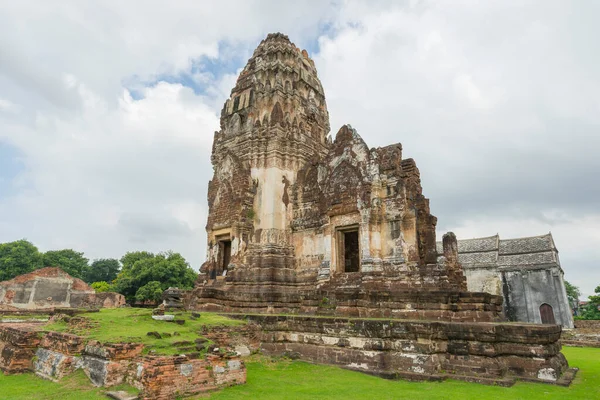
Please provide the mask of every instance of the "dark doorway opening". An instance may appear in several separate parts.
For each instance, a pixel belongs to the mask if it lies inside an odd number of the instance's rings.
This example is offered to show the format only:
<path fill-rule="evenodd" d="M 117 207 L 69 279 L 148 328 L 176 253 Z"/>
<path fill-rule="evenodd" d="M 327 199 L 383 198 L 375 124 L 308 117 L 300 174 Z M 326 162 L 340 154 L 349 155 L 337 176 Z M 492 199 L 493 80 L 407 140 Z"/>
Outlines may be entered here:
<path fill-rule="evenodd" d="M 222 256 L 221 257 L 221 273 L 222 275 L 224 271 L 227 271 L 231 256 L 231 241 L 229 240 L 225 240 L 220 242 L 220 248 Z"/>
<path fill-rule="evenodd" d="M 552 306 L 546 303 L 545 303 L 540 306 L 540 312 L 542 324 L 556 324 L 555 317 L 554 315 Z"/>
<path fill-rule="evenodd" d="M 358 230 L 352 230 L 343 232 L 343 247 L 344 251 L 343 255 L 344 263 L 344 272 L 359 272 L 359 245 Z"/>

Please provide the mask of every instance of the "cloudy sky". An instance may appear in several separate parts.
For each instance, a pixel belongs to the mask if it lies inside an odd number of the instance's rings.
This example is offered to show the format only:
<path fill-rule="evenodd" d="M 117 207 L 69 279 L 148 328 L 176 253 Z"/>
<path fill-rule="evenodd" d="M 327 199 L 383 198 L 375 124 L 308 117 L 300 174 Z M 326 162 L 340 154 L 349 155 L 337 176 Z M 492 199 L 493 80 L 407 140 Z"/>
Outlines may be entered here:
<path fill-rule="evenodd" d="M 269 32 L 284 31 L 297 46 L 307 49 L 314 59 L 326 93 L 333 135 L 342 124 L 351 123 L 371 147 L 403 142 L 405 157 L 414 157 L 420 169 L 425 193 L 438 220 L 438 235 L 452 229 L 460 239 L 498 234 L 505 238 L 553 233 L 567 279 L 590 295 L 600 282 L 600 51 L 599 1 L 530 1 L 299 1 L 61 1 L 53 2 L 20 0 L 0 2 L 0 243 L 26 237 L 42 250 L 72 248 L 84 252 L 89 258 L 118 257 L 132 249 L 179 251 L 198 269 L 205 254 L 206 188 L 212 174 L 209 151 L 221 108 L 239 72 L 261 39 Z"/>

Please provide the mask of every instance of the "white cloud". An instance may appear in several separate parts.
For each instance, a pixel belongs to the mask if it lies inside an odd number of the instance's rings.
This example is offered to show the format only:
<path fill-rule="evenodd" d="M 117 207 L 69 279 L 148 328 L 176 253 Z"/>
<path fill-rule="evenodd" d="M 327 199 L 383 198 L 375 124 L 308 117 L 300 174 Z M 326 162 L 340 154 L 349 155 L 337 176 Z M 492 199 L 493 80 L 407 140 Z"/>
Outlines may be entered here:
<path fill-rule="evenodd" d="M 589 293 L 598 282 L 596 269 L 600 187 L 594 184 L 600 169 L 597 152 L 600 147 L 599 53 L 595 49 L 597 3 L 579 7 L 560 1 L 479 2 L 463 1 L 449 3 L 374 1 L 331 2 L 225 1 L 206 6 L 201 2 L 88 2 L 76 0 L 55 4 L 27 1 L 11 2 L 0 6 L 0 140 L 18 148 L 25 169 L 13 182 L 15 195 L 0 197 L 0 242 L 27 237 L 44 249 L 74 247 L 93 257 L 116 257 L 133 248 L 179 251 L 198 268 L 205 250 L 206 186 L 212 174 L 210 155 L 213 133 L 219 126 L 218 114 L 236 79 L 241 65 L 229 65 L 226 71 L 196 68 L 199 60 L 218 60 L 221 66 L 250 56 L 258 41 L 271 31 L 283 31 L 301 48 L 319 42 L 320 53 L 312 54 L 326 92 L 333 135 L 344 122 L 353 124 L 371 147 L 403 142 L 405 157 L 415 157 L 440 231 L 453 229 L 461 236 L 499 234 L 504 237 L 553 232 L 567 276 Z M 166 80 L 184 73 L 203 89 L 200 93 Z M 319 37 L 318 28 L 325 23 L 328 29 Z"/>
<path fill-rule="evenodd" d="M 248 57 L 267 31 L 281 30 L 308 43 L 317 36 L 317 26 L 331 14 L 333 5 L 319 1 L 284 4 L 275 0 L 267 3 L 225 1 L 207 6 L 201 2 L 183 1 L 174 5 L 161 2 L 88 2 L 76 0 L 55 4 L 27 1 L 3 4 L 0 14 L 0 75 L 1 111 L 13 110 L 16 103 L 25 105 L 20 119 L 0 115 L 0 138 L 21 152 L 25 170 L 11 182 L 18 189 L 13 196 L 0 196 L 0 242 L 26 237 L 44 249 L 71 247 L 84 251 L 90 257 L 117 257 L 138 247 L 155 251 L 170 249 L 181 252 L 198 268 L 205 250 L 206 188 L 211 175 L 210 156 L 213 134 L 219 127 L 218 114 L 238 75 L 227 74 L 217 79 L 209 72 L 190 69 L 202 57 L 226 62 L 241 55 L 220 44 L 226 44 Z M 202 96 L 180 85 L 160 81 L 162 77 L 175 78 L 181 73 L 188 73 L 205 86 Z M 157 80 L 150 88 L 144 84 Z"/>
<path fill-rule="evenodd" d="M 0 200 L 0 232 L 8 236 L 4 240 L 27 237 L 46 249 L 65 246 L 80 249 L 92 257 L 112 256 L 118 257 L 133 248 L 170 249 L 189 254 L 191 249 L 199 249 L 188 258 L 198 262 L 203 245 L 204 223 L 194 220 L 201 218 L 206 196 L 206 172 L 210 170 L 210 151 L 213 131 L 218 128 L 218 117 L 190 88 L 162 82 L 145 90 L 143 99 L 134 101 L 126 90 L 123 94 L 116 109 L 106 109 L 96 96 L 74 79 L 68 79 L 72 90 L 78 91 L 83 106 L 80 114 L 66 119 L 44 113 L 39 114 L 33 126 L 5 131 L 0 136 L 25 149 L 27 158 L 26 185 L 31 189 Z"/>
<path fill-rule="evenodd" d="M 15 113 L 19 111 L 19 106 L 6 99 L 0 98 L 0 112 L 11 113 Z"/>

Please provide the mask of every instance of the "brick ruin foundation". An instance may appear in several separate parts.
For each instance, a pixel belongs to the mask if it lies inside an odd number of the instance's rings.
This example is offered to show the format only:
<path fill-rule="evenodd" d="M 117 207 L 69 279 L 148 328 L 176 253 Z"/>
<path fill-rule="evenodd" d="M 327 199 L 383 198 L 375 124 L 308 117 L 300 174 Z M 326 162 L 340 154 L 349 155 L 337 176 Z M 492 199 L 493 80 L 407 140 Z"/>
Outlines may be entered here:
<path fill-rule="evenodd" d="M 190 356 L 161 356 L 141 355 L 145 345 L 133 343 L 101 343 L 71 334 L 54 332 L 42 333 L 24 328 L 18 328 L 2 326 L 0 330 L 0 368 L 6 375 L 31 371 L 44 378 L 56 381 L 78 369 L 82 369 L 94 385 L 106 387 L 127 383 L 141 390 L 140 399 L 171 399 L 219 389 L 227 386 L 246 383 L 246 369 L 239 357 L 219 354 L 210 354 L 201 359 Z"/>
<path fill-rule="evenodd" d="M 600 320 L 576 320 L 574 324 L 575 329 L 570 330 L 563 333 L 562 343 L 570 346 L 581 347 L 593 347 L 600 348 Z"/>
<path fill-rule="evenodd" d="M 71 276 L 59 268 L 55 267 L 45 267 L 26 274 L 20 275 L 10 280 L 0 282 L 0 311 L 4 313 L 13 313 L 39 311 L 50 312 L 58 308 L 112 308 L 121 306 L 125 304 L 125 298 L 122 294 L 112 292 L 96 293 L 90 286 L 80 279 Z"/>
<path fill-rule="evenodd" d="M 517 378 L 553 382 L 567 382 L 572 374 L 558 344 L 561 326 L 534 326 L 527 324 L 503 324 L 502 296 L 468 292 L 458 253 L 457 239 L 451 232 L 443 236 L 441 255 L 436 249 L 436 218 L 430 212 L 429 200 L 423 195 L 419 171 L 413 159 L 403 159 L 401 143 L 371 149 L 350 125 L 341 127 L 332 141 L 325 95 L 313 61 L 283 34 L 270 34 L 261 42 L 242 71 L 221 112 L 220 130 L 215 132 L 211 160 L 215 171 L 208 188 L 207 261 L 202 265 L 196 287 L 186 301 L 187 308 L 232 313 L 313 315 L 275 320 L 259 316 L 250 317 L 265 329 L 262 348 L 272 354 L 291 352 L 305 360 L 348 367 L 389 376 L 439 377 L 450 374 L 481 381 L 510 382 Z M 341 317 L 361 318 L 362 332 L 352 320 Z M 369 322 L 365 318 L 386 318 L 386 322 Z M 328 315 L 335 319 L 320 319 L 314 315 Z"/>

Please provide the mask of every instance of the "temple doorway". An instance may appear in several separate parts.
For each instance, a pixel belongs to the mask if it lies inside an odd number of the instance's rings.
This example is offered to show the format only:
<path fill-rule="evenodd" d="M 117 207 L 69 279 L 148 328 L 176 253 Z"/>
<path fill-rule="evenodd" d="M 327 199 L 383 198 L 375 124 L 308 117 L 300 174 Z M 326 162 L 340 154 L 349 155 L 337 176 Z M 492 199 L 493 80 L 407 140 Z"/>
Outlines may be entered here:
<path fill-rule="evenodd" d="M 540 312 L 542 324 L 556 324 L 552 306 L 546 303 L 545 303 L 540 306 Z"/>
<path fill-rule="evenodd" d="M 220 271 L 224 276 L 223 272 L 227 271 L 229 263 L 230 263 L 231 255 L 231 241 L 229 240 L 223 240 L 218 244 L 220 244 L 221 256 L 221 262 Z"/>
<path fill-rule="evenodd" d="M 346 272 L 359 272 L 360 268 L 360 250 L 358 226 L 352 226 L 354 227 L 343 228 L 338 230 L 338 259 L 340 267 L 339 270 Z"/>

